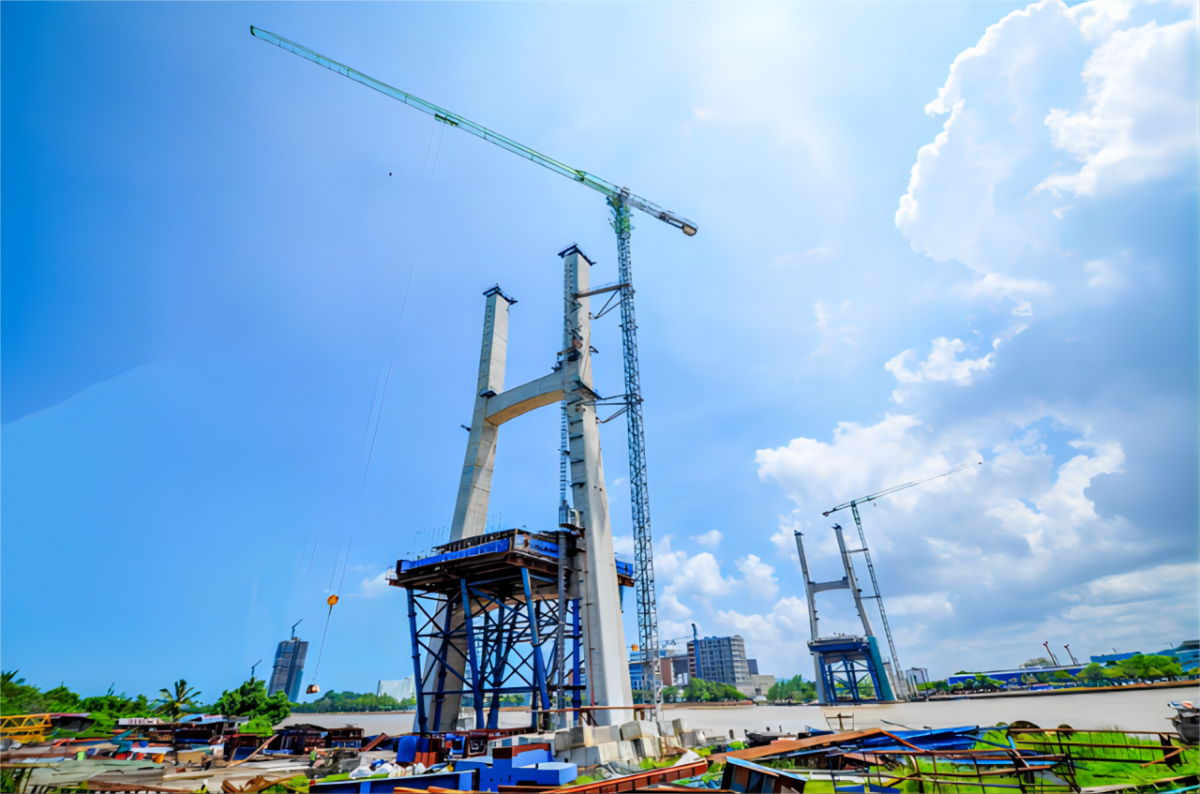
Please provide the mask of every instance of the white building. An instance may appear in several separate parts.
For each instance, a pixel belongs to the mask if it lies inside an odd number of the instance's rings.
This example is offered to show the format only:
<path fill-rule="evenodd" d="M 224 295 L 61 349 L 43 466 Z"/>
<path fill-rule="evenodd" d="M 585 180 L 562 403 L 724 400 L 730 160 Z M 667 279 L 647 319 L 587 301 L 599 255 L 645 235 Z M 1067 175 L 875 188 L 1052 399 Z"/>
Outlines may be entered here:
<path fill-rule="evenodd" d="M 402 680 L 379 680 L 376 695 L 381 696 L 388 695 L 401 702 L 410 699 L 415 699 L 415 680 L 412 675 Z"/>

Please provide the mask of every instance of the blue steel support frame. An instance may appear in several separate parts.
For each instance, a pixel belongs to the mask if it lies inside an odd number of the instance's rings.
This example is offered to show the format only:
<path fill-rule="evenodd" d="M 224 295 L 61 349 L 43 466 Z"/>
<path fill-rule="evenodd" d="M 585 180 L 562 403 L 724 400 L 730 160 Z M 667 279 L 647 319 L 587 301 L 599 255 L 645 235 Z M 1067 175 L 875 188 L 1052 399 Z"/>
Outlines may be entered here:
<path fill-rule="evenodd" d="M 483 699 L 480 684 L 480 675 L 473 626 L 474 621 L 468 618 L 464 622 L 467 637 L 468 659 L 471 671 L 471 684 L 477 727 L 481 727 L 483 723 Z M 460 579 L 464 615 L 471 615 L 470 600 L 466 579 Z"/>
<path fill-rule="evenodd" d="M 440 724 L 446 694 L 470 695 L 474 700 L 476 728 L 498 728 L 501 695 L 528 693 L 531 697 L 531 723 L 536 729 L 547 709 L 554 709 L 550 695 L 552 680 L 557 673 L 554 629 L 558 620 L 558 600 L 545 595 L 553 580 L 520 567 L 520 576 L 489 576 L 484 580 L 456 579 L 453 590 L 424 591 L 405 587 L 409 597 L 409 626 L 418 699 L 417 727 L 425 733 L 431 723 Z M 564 675 L 574 687 L 582 686 L 582 658 L 580 602 L 577 598 L 566 601 L 570 631 L 563 639 L 571 642 L 569 654 L 563 653 Z M 463 676 L 450 664 L 450 654 L 465 655 Z M 580 689 L 572 689 L 571 707 L 583 706 Z M 422 660 L 432 665 L 432 680 L 423 678 Z M 447 679 L 449 673 L 461 682 L 456 688 Z M 438 684 L 431 694 L 424 685 L 433 681 Z M 431 708 L 426 708 L 425 698 L 431 696 Z"/>
<path fill-rule="evenodd" d="M 578 662 L 581 658 L 581 631 L 579 599 L 572 599 L 573 617 L 572 627 L 573 631 L 573 648 L 572 657 L 575 661 L 575 668 L 573 682 L 575 686 L 581 685 L 581 673 L 583 666 Z M 572 694 L 572 707 L 578 710 L 582 705 L 582 689 L 573 689 Z M 577 724 L 581 724 L 577 720 L 580 712 L 576 712 Z"/>
<path fill-rule="evenodd" d="M 525 602 L 534 648 L 539 648 L 542 644 L 535 612 L 530 576 L 528 569 L 522 567 L 521 572 L 525 598 Z M 541 699 L 543 710 L 550 710 L 552 706 L 547 689 L 545 669 L 541 653 L 535 650 L 533 654 L 535 674 L 535 683 Z M 533 708 L 531 703 L 531 712 L 534 728 L 539 723 L 537 710 Z"/>
<path fill-rule="evenodd" d="M 853 703 L 875 702 L 881 699 L 880 681 L 869 652 L 861 654 L 834 651 L 826 653 L 819 653 L 821 671 L 826 693 L 831 704 L 839 702 L 838 691 L 848 693 Z M 857 689 L 861 681 L 870 680 L 876 694 L 875 698 L 863 698 Z M 841 684 L 840 691 L 837 684 Z"/>
<path fill-rule="evenodd" d="M 422 670 L 420 666 L 419 643 L 416 620 L 416 608 L 414 592 L 411 588 L 405 588 L 407 595 L 410 637 L 414 674 L 418 731 L 425 734 L 427 728 L 423 692 Z"/>
<path fill-rule="evenodd" d="M 446 673 L 452 672 L 458 675 L 457 671 L 447 664 L 446 654 L 438 657 L 442 663 L 438 667 L 436 696 L 434 701 L 435 707 L 433 721 L 435 725 L 440 725 L 442 708 L 444 703 Z M 449 640 L 451 634 L 450 629 L 454 603 L 452 597 L 447 597 L 444 606 L 444 624 L 441 635 Z M 450 643 L 446 642 L 441 645 L 443 649 L 453 647 Z"/>

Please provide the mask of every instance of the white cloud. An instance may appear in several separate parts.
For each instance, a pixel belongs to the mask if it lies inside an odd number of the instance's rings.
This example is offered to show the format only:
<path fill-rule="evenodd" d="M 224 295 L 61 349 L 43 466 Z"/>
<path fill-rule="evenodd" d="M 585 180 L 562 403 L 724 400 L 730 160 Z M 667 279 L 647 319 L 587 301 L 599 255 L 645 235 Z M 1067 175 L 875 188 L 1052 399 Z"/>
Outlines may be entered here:
<path fill-rule="evenodd" d="M 887 599 L 886 608 L 891 615 L 898 617 L 926 618 L 932 620 L 954 617 L 955 611 L 946 591 L 924 594 L 914 594 L 896 597 Z"/>
<path fill-rule="evenodd" d="M 853 336 L 857 329 L 855 326 L 847 324 L 835 328 L 831 322 L 831 312 L 827 309 L 823 299 L 818 299 L 814 305 L 815 326 L 820 334 L 821 340 L 818 346 L 810 353 L 809 358 L 831 351 L 839 342 L 853 346 L 857 344 Z M 850 309 L 850 301 L 843 301 L 835 313 L 841 315 L 848 314 Z"/>
<path fill-rule="evenodd" d="M 1087 86 L 1085 109 L 1075 113 L 1061 108 L 1051 108 L 1046 120 L 1054 147 L 1065 151 L 1084 165 L 1077 172 L 1048 176 L 1038 187 L 1058 193 L 1071 192 L 1075 195 L 1094 195 L 1103 184 L 1141 183 L 1170 175 L 1195 162 L 1198 106 L 1195 74 L 1197 26 L 1194 18 L 1161 27 L 1154 21 L 1140 27 L 1115 31 L 1089 58 L 1081 74 Z"/>
<path fill-rule="evenodd" d="M 719 545 L 724 536 L 720 531 L 715 529 L 697 536 L 692 536 L 692 540 L 703 546 L 714 548 Z"/>
<path fill-rule="evenodd" d="M 736 565 L 743 575 L 745 583 L 754 590 L 754 595 L 772 599 L 778 592 L 778 584 L 774 574 L 774 567 L 752 554 L 736 561 Z"/>
<path fill-rule="evenodd" d="M 866 427 L 852 422 L 838 423 L 831 444 L 808 438 L 795 438 L 785 447 L 757 450 L 755 459 L 760 480 L 774 480 L 799 507 L 808 509 L 825 508 L 877 489 L 880 482 L 902 482 L 949 468 L 951 464 L 943 454 L 928 456 L 927 446 L 914 431 L 923 424 L 913 416 L 888 414 L 876 425 Z M 772 541 L 782 550 L 787 542 L 795 543 L 782 527 Z"/>
<path fill-rule="evenodd" d="M 808 250 L 803 254 L 807 257 L 820 257 L 824 258 L 830 256 L 834 253 L 831 247 L 818 246 Z"/>
<path fill-rule="evenodd" d="M 985 298 L 995 300 L 1003 298 L 1012 298 L 1019 295 L 1051 295 L 1055 289 L 1047 282 L 1034 279 L 1018 279 L 998 273 L 989 273 L 956 288 L 956 293 L 969 298 Z"/>
<path fill-rule="evenodd" d="M 613 542 L 614 552 L 625 556 L 632 557 L 634 553 L 634 545 L 632 535 L 613 535 Z"/>
<path fill-rule="evenodd" d="M 959 54 L 936 98 L 925 107 L 930 116 L 945 116 L 942 131 L 918 151 L 906 193 L 900 199 L 894 222 L 915 250 L 939 261 L 958 260 L 986 278 L 1009 273 L 1018 266 L 1027 273 L 1037 269 L 1052 281 L 1071 277 L 1059 260 L 1076 254 L 1061 250 L 1062 219 L 1066 211 L 1087 212 L 1090 202 L 1066 206 L 1056 195 L 1066 193 L 1082 199 L 1111 192 L 1121 186 L 1194 173 L 1196 163 L 1197 116 L 1196 53 L 1197 27 L 1193 6 L 1135 6 L 1099 0 L 1069 8 L 1058 0 L 1043 0 L 1011 14 L 989 27 L 978 43 Z M 1043 294 L 1053 285 L 1037 278 Z M 995 293 L 990 285 L 980 285 L 981 293 Z"/>
<path fill-rule="evenodd" d="M 1090 275 L 1087 285 L 1095 289 L 1116 289 L 1124 286 L 1125 281 L 1122 275 L 1114 266 L 1102 259 L 1095 259 L 1084 264 L 1084 271 Z"/>
<path fill-rule="evenodd" d="M 804 600 L 795 596 L 781 598 L 766 614 L 744 614 L 734 610 L 723 610 L 716 613 L 715 624 L 722 633 L 742 635 L 746 642 L 748 656 L 758 659 L 759 670 L 765 674 L 774 674 L 780 677 L 802 671 L 808 679 L 812 678 L 810 655 L 806 644 L 809 638 L 808 610 Z"/>
<path fill-rule="evenodd" d="M 711 553 L 705 552 L 690 557 L 684 550 L 676 551 L 671 549 L 672 535 L 666 535 L 655 547 L 654 556 L 656 579 L 664 583 L 660 603 L 665 606 L 669 617 L 682 618 L 690 616 L 692 612 L 681 599 L 686 598 L 696 600 L 707 607 L 711 598 L 729 594 L 738 585 L 735 579 L 722 577 L 719 563 Z"/>
<path fill-rule="evenodd" d="M 716 112 L 711 109 L 697 107 L 693 109 L 693 114 L 696 119 L 700 121 L 706 121 L 711 120 L 716 117 Z"/>
<path fill-rule="evenodd" d="M 362 580 L 361 585 L 360 596 L 367 598 L 372 598 L 387 593 L 390 587 L 387 580 L 387 570 L 374 577 Z"/>
<path fill-rule="evenodd" d="M 992 366 L 994 353 L 989 353 L 982 358 L 958 360 L 956 355 L 965 350 L 965 345 L 960 339 L 948 340 L 944 336 L 933 340 L 933 347 L 921 370 L 926 380 L 935 381 L 953 380 L 958 386 L 968 386 L 972 381 L 972 372 L 988 370 Z"/>
<path fill-rule="evenodd" d="M 958 359 L 956 355 L 967 348 L 960 339 L 949 340 L 943 336 L 932 340 L 932 348 L 926 360 L 918 363 L 913 370 L 908 369 L 908 362 L 918 360 L 918 354 L 912 349 L 902 351 L 884 364 L 884 368 L 893 373 L 899 384 L 914 384 L 927 381 L 940 382 L 949 380 L 964 388 L 972 383 L 973 373 L 991 369 L 994 363 L 994 352 L 990 352 L 978 359 Z M 902 390 L 893 393 L 894 402 L 902 403 L 908 394 Z"/>
<path fill-rule="evenodd" d="M 784 447 L 757 452 L 760 478 L 775 482 L 798 505 L 793 517 L 782 519 L 771 541 L 782 557 L 795 559 L 793 532 L 804 518 L 836 503 L 942 471 L 979 453 L 970 451 L 976 434 L 1013 436 L 993 445 L 988 464 L 894 493 L 861 509 L 866 534 L 901 654 L 907 664 L 951 654 L 993 659 L 997 652 L 976 629 L 981 625 L 1005 626 L 1004 650 L 1016 663 L 1031 655 L 1045 634 L 1072 637 L 1075 648 L 1106 641 L 1095 632 L 1108 616 L 1122 624 L 1116 634 L 1138 643 L 1137 617 L 1157 598 L 1176 592 L 1181 612 L 1194 614 L 1197 565 L 1193 561 L 1140 569 L 1153 550 L 1126 517 L 1102 514 L 1095 495 L 1105 477 L 1123 476 L 1126 455 L 1119 440 L 1087 439 L 1087 430 L 1056 421 L 1057 432 L 1076 435 L 1068 442 L 1069 460 L 1051 456 L 1037 415 L 1016 420 L 991 417 L 949 427 L 940 435 L 913 417 L 888 415 L 874 426 L 839 423 L 832 443 L 799 437 Z M 809 567 L 815 580 L 839 578 L 841 565 L 831 533 L 818 519 L 804 530 Z M 769 643 L 778 640 L 778 615 L 728 611 L 718 612 L 719 623 Z M 854 630 L 854 613 L 836 592 L 819 596 L 823 630 Z M 1023 606 L 997 609 L 1018 592 Z M 855 559 L 860 582 L 868 581 L 860 559 Z M 1150 622 L 1177 626 L 1178 617 Z M 1132 565 L 1136 573 L 1108 573 Z"/>

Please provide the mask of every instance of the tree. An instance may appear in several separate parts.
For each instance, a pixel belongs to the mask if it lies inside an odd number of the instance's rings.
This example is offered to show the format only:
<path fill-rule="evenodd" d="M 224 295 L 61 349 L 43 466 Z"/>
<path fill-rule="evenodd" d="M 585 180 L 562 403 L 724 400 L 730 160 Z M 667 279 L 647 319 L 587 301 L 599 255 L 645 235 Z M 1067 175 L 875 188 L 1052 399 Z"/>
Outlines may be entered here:
<path fill-rule="evenodd" d="M 224 691 L 212 707 L 216 712 L 228 716 L 239 716 L 262 717 L 268 720 L 271 725 L 276 725 L 290 714 L 291 706 L 284 691 L 278 691 L 272 696 L 267 696 L 265 684 L 262 680 L 245 681 L 241 686 L 232 691 Z"/>
<path fill-rule="evenodd" d="M 663 702 L 678 702 L 681 695 L 681 692 L 679 688 L 675 686 L 669 686 L 662 689 Z"/>
<path fill-rule="evenodd" d="M 180 679 L 173 684 L 173 691 L 166 688 L 160 690 L 159 706 L 156 711 L 165 715 L 169 722 L 176 722 L 180 716 L 188 711 L 198 709 L 195 700 L 201 693 L 188 685 L 185 679 Z"/>
<path fill-rule="evenodd" d="M 1166 656 L 1137 654 L 1119 662 L 1118 666 L 1130 679 L 1149 680 L 1178 677 L 1183 675 L 1183 671 L 1176 658 Z"/>
<path fill-rule="evenodd" d="M 379 711 L 398 711 L 415 705 L 415 698 L 401 702 L 388 695 L 378 695 L 371 693 L 338 692 L 331 690 L 322 695 L 318 700 L 304 704 L 291 704 L 291 711 L 299 713 L 360 712 Z M 464 699 L 464 705 L 474 705 L 467 695 Z"/>
<path fill-rule="evenodd" d="M 688 685 L 684 691 L 685 699 L 690 702 L 710 702 L 744 700 L 743 694 L 734 687 L 730 685 L 718 682 L 710 682 L 694 677 L 689 680 Z"/>
<path fill-rule="evenodd" d="M 796 675 L 789 679 L 777 682 L 771 686 L 766 695 L 768 701 L 776 702 L 781 701 L 800 701 L 805 702 L 816 698 L 816 688 L 813 682 L 805 681 L 801 675 Z"/>
<path fill-rule="evenodd" d="M 1074 678 L 1093 686 L 1100 684 L 1104 680 L 1105 676 L 1104 668 L 1098 663 L 1092 662 L 1084 667 Z"/>

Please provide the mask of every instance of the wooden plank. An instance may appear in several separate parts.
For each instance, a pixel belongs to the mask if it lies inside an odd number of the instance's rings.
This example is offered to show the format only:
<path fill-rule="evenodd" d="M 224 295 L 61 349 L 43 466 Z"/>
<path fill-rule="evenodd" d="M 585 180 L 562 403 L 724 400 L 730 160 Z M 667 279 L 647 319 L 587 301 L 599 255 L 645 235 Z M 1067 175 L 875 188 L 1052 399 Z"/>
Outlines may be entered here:
<path fill-rule="evenodd" d="M 886 735 L 885 731 L 876 728 L 858 731 L 821 735 L 798 740 L 778 741 L 768 745 L 740 750 L 727 752 L 725 756 L 747 760 L 751 760 L 794 752 L 801 750 L 828 746 L 850 742 L 860 739 Z"/>

